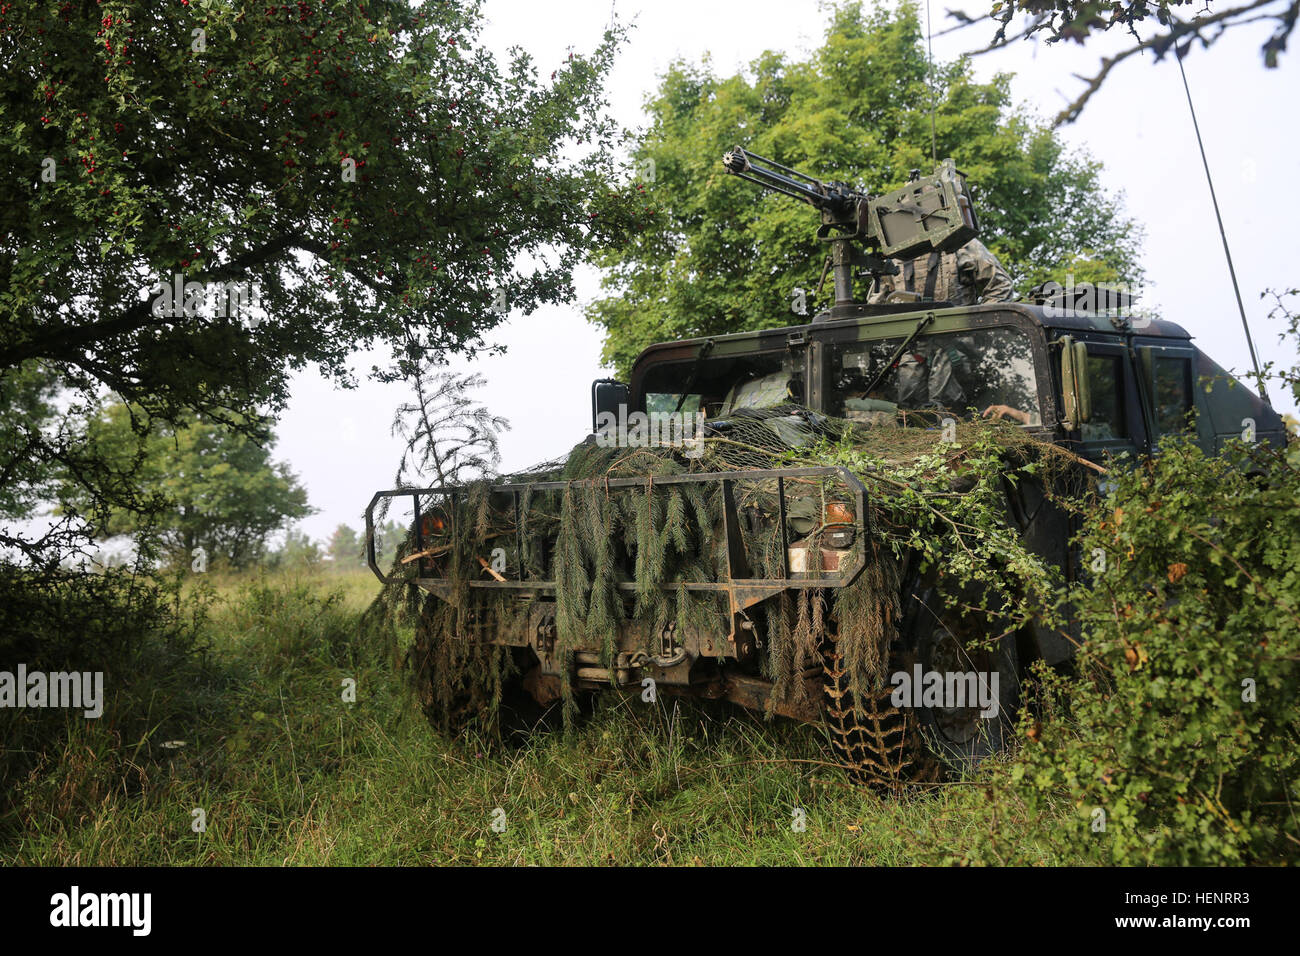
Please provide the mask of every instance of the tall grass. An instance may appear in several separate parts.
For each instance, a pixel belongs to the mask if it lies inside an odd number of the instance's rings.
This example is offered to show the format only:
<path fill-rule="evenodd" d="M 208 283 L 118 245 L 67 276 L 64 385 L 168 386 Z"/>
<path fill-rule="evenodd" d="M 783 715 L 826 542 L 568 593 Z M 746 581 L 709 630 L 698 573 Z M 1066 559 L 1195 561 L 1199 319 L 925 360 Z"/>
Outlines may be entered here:
<path fill-rule="evenodd" d="M 450 741 L 434 734 L 413 703 L 399 659 L 409 636 L 386 630 L 363 613 L 375 589 L 366 575 L 277 575 L 191 585 L 185 599 L 207 609 L 187 637 L 187 653 L 118 690 L 99 721 L 67 718 L 16 786 L 0 824 L 0 860 L 12 864 L 260 864 L 919 864 L 979 859 L 991 827 L 1015 827 L 1025 833 L 1017 862 L 1082 862 L 1090 857 L 1086 842 L 1063 856 L 1058 833 L 1064 813 L 1032 818 L 1023 807 L 994 806 L 974 780 L 898 800 L 856 790 L 826 760 L 815 728 L 770 722 L 718 705 L 608 695 L 574 734 L 535 733 L 522 747 L 501 748 L 474 734 Z M 356 703 L 342 699 L 346 679 L 355 680 Z M 206 825 L 196 832 L 197 809 Z"/>

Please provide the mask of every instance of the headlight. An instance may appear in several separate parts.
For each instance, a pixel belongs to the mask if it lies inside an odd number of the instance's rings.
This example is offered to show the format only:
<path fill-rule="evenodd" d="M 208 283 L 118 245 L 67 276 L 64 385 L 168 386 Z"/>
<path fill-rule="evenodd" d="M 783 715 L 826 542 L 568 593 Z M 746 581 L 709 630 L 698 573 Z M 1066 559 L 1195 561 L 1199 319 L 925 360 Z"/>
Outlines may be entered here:
<path fill-rule="evenodd" d="M 850 502 L 833 500 L 827 502 L 824 509 L 824 523 L 826 527 L 822 535 L 822 546 L 834 549 L 847 549 L 852 546 L 855 535 L 853 508 Z"/>
<path fill-rule="evenodd" d="M 449 522 L 445 514 L 440 511 L 431 511 L 421 515 L 420 528 L 422 536 L 426 538 L 444 536 L 449 533 L 450 527 Z"/>

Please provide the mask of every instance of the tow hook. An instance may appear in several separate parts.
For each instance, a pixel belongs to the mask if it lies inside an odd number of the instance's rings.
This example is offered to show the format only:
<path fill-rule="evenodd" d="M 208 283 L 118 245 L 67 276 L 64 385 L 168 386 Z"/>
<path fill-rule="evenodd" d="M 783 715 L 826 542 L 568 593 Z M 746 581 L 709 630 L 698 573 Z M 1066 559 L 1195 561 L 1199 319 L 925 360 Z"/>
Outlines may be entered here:
<path fill-rule="evenodd" d="M 675 623 L 669 623 L 662 632 L 660 640 L 660 654 L 650 657 L 652 663 L 661 668 L 669 668 L 681 663 L 688 657 L 687 652 L 684 646 L 677 644 L 675 638 Z"/>

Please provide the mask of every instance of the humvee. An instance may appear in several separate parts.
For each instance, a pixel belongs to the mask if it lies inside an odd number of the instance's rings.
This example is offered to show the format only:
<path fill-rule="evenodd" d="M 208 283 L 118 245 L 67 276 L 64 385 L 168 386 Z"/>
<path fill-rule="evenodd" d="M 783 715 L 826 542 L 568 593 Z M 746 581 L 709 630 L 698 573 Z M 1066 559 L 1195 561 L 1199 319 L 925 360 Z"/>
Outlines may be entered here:
<path fill-rule="evenodd" d="M 888 699 L 855 702 L 831 640 L 819 666 L 800 673 L 808 693 L 777 700 L 763 666 L 762 619 L 779 595 L 814 587 L 833 600 L 870 561 L 867 489 L 843 468 L 776 467 L 602 480 L 606 493 L 652 494 L 678 481 L 707 486 L 719 501 L 723 558 L 714 578 L 668 584 L 718 598 L 716 621 L 659 628 L 635 611 L 636 561 L 626 552 L 617 588 L 623 613 L 614 634 L 565 654 L 557 651 L 557 570 L 553 560 L 530 567 L 521 557 L 533 532 L 520 517 L 530 498 L 563 492 L 569 481 L 501 482 L 489 491 L 501 520 L 481 548 L 482 577 L 468 586 L 512 594 L 519 610 L 513 624 L 483 638 L 511 649 L 519 665 L 519 686 L 541 705 L 553 704 L 565 686 L 581 692 L 615 688 L 639 695 L 650 680 L 656 692 L 722 700 L 827 727 L 830 744 L 845 766 L 871 779 L 898 778 L 913 763 L 917 735 L 949 763 L 975 759 L 1001 746 L 1018 703 L 1021 677 L 1034 660 L 1057 666 L 1071 659 L 1078 636 L 1034 624 L 989 642 L 974 634 L 960 594 L 946 594 L 931 575 L 904 567 L 892 660 L 897 666 L 994 675 L 998 707 L 942 706 L 894 707 Z M 1256 440 L 1285 443 L 1284 423 L 1270 407 L 1208 358 L 1177 323 L 1080 309 L 1058 290 L 1032 300 L 957 306 L 933 300 L 871 305 L 852 300 L 853 270 L 865 257 L 843 245 L 832 250 L 837 292 L 835 306 L 803 324 L 656 344 L 640 354 L 626 383 L 601 378 L 592 384 L 592 443 L 635 414 L 701 416 L 707 434 L 724 435 L 733 423 L 777 405 L 770 427 L 824 417 L 870 421 L 933 405 L 934 384 L 924 379 L 944 365 L 955 379 L 968 415 L 993 408 L 1039 440 L 1067 447 L 1086 463 L 1158 455 L 1161 438 L 1193 429 L 1195 440 L 1210 453 L 1249 430 Z M 434 542 L 460 520 L 455 487 L 379 491 L 366 510 L 368 563 L 380 580 L 391 578 L 376 562 L 374 511 L 385 499 L 407 499 L 411 516 L 411 581 L 440 601 L 458 599 Z M 1076 580 L 1087 571 L 1071 543 L 1077 520 L 1030 482 L 1007 487 L 1008 511 L 1028 548 Z M 761 483 L 775 491 L 768 521 L 779 537 L 783 560 L 761 572 L 745 545 L 743 488 Z M 970 235 L 973 217 L 950 165 L 930 179 L 926 201 L 949 217 L 943 232 L 928 235 L 929 248 L 950 248 Z M 874 204 L 869 217 L 859 208 L 822 209 L 824 217 L 851 225 L 822 235 L 833 243 L 888 233 L 888 209 Z M 818 522 L 806 520 L 809 482 L 832 489 Z M 885 254 L 916 251 L 917 241 L 895 237 L 875 244 Z M 811 181 L 813 194 L 823 198 L 841 187 Z M 745 173 L 760 158 L 744 153 Z"/>

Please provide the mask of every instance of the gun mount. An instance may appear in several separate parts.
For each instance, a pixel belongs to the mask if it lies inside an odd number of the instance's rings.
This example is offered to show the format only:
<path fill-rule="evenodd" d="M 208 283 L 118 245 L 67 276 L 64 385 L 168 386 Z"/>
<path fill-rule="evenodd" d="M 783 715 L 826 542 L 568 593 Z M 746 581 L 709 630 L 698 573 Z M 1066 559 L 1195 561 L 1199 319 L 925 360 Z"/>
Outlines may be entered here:
<path fill-rule="evenodd" d="M 833 275 L 834 301 L 830 314 L 833 319 L 853 313 L 858 303 L 853 294 L 853 281 L 860 275 L 874 277 L 898 273 L 898 266 L 890 260 L 910 258 L 934 251 L 952 252 L 979 234 L 979 229 L 969 188 L 951 158 L 941 162 L 932 176 L 922 177 L 914 169 L 911 180 L 905 186 L 875 197 L 842 181 L 825 182 L 736 146 L 722 157 L 726 171 L 773 191 L 807 203 L 820 211 L 822 220 L 816 236 L 831 246 L 827 265 Z"/>

